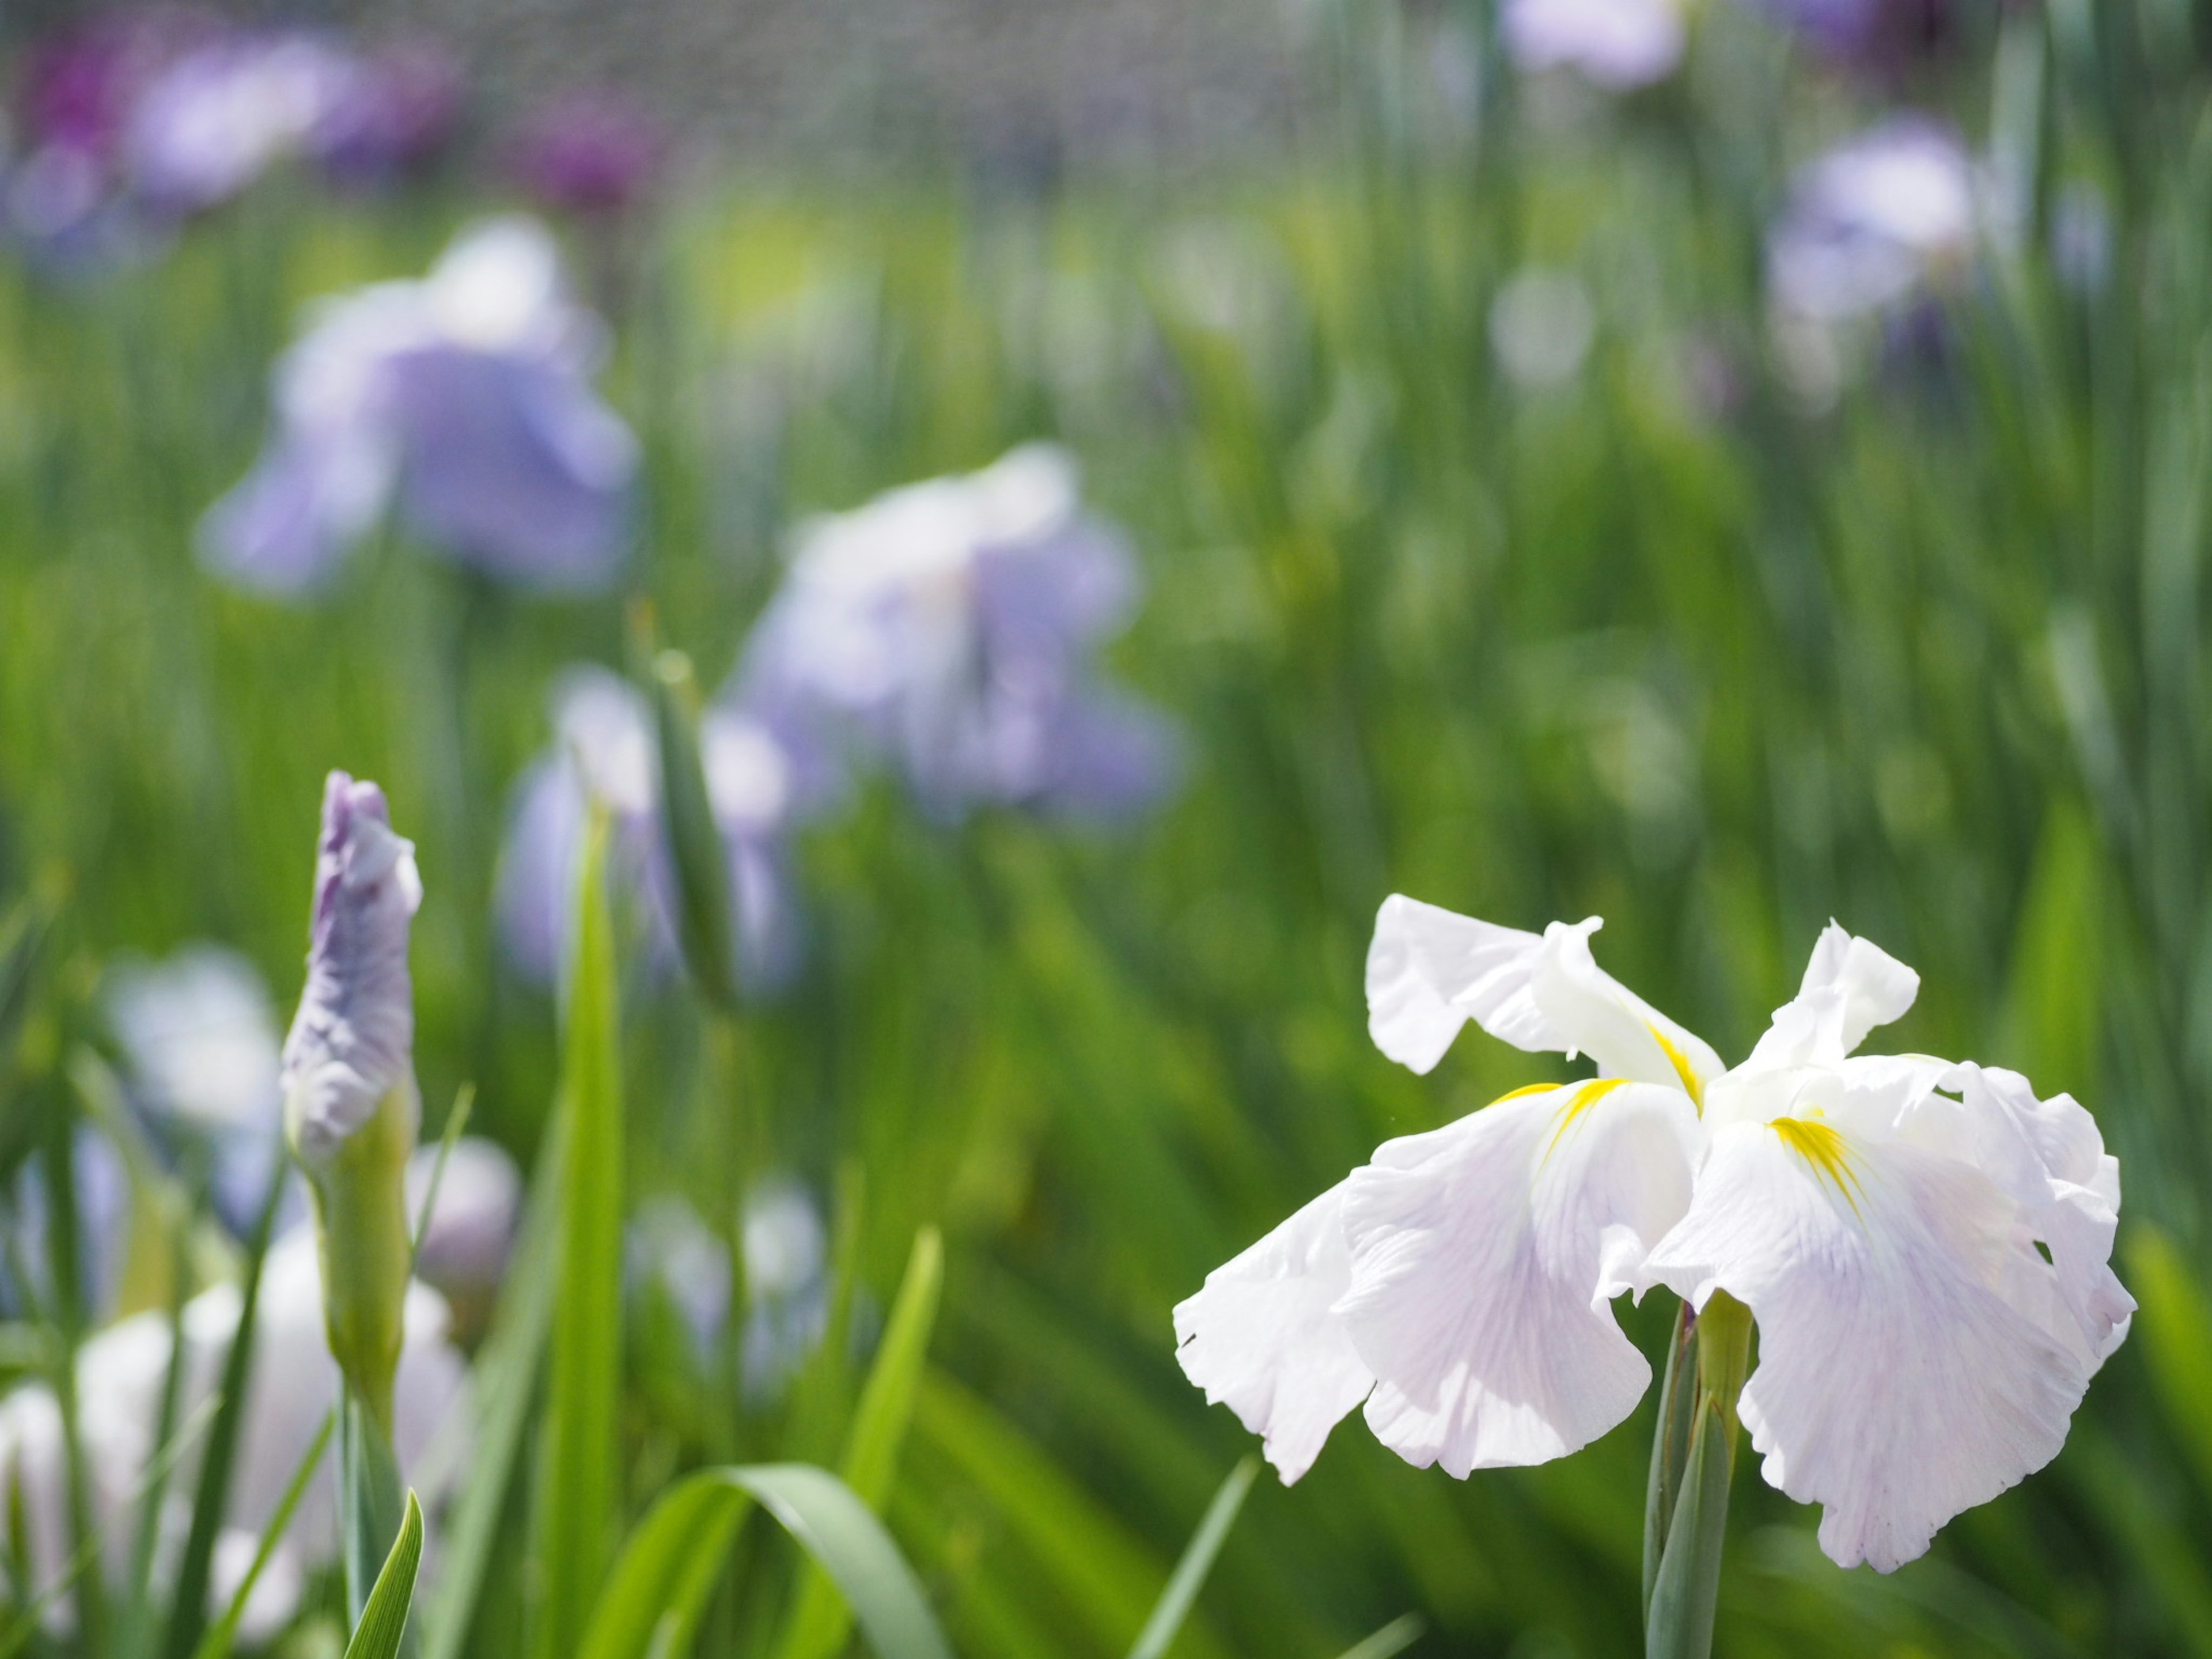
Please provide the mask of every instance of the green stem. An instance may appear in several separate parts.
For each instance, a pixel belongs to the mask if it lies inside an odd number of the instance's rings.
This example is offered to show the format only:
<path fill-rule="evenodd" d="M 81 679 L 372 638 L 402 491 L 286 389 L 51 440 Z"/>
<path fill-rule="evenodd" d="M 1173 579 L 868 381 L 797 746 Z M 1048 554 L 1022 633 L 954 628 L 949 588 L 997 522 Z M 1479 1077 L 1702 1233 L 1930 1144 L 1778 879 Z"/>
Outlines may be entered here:
<path fill-rule="evenodd" d="M 1748 1365 L 1752 1317 L 1747 1307 L 1717 1290 L 1700 1315 L 1679 1324 L 1672 1349 L 1654 1455 L 1646 1529 L 1646 1659 L 1709 1659 L 1715 1624 L 1729 1487 L 1738 1430 L 1737 1403 Z M 1695 1371 L 1687 1361 L 1694 1334 Z"/>

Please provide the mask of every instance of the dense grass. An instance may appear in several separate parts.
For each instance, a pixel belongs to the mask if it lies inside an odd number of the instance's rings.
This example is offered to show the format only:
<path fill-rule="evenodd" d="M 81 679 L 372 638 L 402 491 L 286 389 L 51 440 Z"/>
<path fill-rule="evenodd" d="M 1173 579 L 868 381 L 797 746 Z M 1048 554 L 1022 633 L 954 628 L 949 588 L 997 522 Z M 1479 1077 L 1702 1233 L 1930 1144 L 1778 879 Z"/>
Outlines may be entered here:
<path fill-rule="evenodd" d="M 1729 1655 L 2212 1653 L 2212 1406 L 2204 1399 L 2207 1140 L 2204 616 L 2212 143 L 2203 76 L 2156 33 L 2183 9 L 2142 3 L 2025 19 L 1927 86 L 1978 137 L 2025 96 L 2037 179 L 2095 179 L 2113 208 L 2112 278 L 2086 295 L 2058 282 L 2033 233 L 1950 277 L 1917 352 L 1858 337 L 1828 407 L 1793 393 L 1762 319 L 1757 239 L 1794 161 L 1872 106 L 1737 19 L 1711 17 L 1687 81 L 1614 107 L 1552 87 L 1459 118 L 1428 107 L 1423 46 L 1355 17 L 1337 130 L 1277 175 L 1209 186 L 1078 185 L 1042 202 L 932 185 L 880 192 L 745 185 L 575 252 L 619 330 L 611 392 L 648 444 L 647 516 L 629 584 L 713 684 L 732 660 L 796 517 L 1053 434 L 1082 456 L 1092 499 L 1132 531 L 1152 586 L 1115 666 L 1183 723 L 1188 783 L 1156 823 L 1110 836 L 999 813 L 935 824 L 884 787 L 803 841 L 811 956 L 798 985 L 727 1026 L 634 969 L 624 980 L 629 1201 L 675 1189 L 726 1218 L 750 1172 L 796 1170 L 833 1200 L 842 1322 L 787 1404 L 748 1409 L 647 1323 L 633 1328 L 621 1418 L 625 1516 L 702 1462 L 836 1457 L 871 1340 L 921 1226 L 945 1229 L 944 1308 L 888 1516 L 967 1655 L 1109 1654 L 1127 1646 L 1245 1436 L 1177 1374 L 1167 1312 L 1212 1267 L 1394 1133 L 1433 1127 L 1550 1065 L 1475 1039 L 1420 1082 L 1366 1042 L 1359 966 L 1376 903 L 1394 890 L 1522 927 L 1600 912 L 1607 966 L 1739 1057 L 1832 915 L 1919 967 L 1926 987 L 1895 1045 L 2012 1065 L 2091 1105 L 2127 1174 L 2123 1271 L 2146 1306 L 2054 1467 L 1947 1529 L 1930 1558 L 1884 1580 L 1820 1560 L 1805 1514 L 1741 1471 L 1719 1649 Z M 305 297 L 422 266 L 465 209 L 457 200 L 331 204 L 276 185 L 194 229 L 162 264 L 76 287 L 0 276 L 0 890 L 64 872 L 69 897 L 14 1097 L 37 1097 L 74 1040 L 98 1040 L 86 998 L 103 958 L 211 936 L 246 949 L 287 998 L 298 980 L 320 776 L 334 764 L 385 782 L 428 885 L 415 948 L 424 1099 L 477 1085 L 477 1125 L 530 1155 L 554 1098 L 555 1009 L 499 961 L 488 901 L 507 787 L 546 738 L 545 690 L 566 661 L 624 662 L 624 597 L 554 604 L 497 592 L 386 538 L 317 606 L 289 609 L 224 591 L 194 565 L 191 527 L 259 441 L 265 369 Z M 1458 1484 L 1407 1468 L 1351 1424 L 1304 1484 L 1255 1490 L 1176 1653 L 1326 1655 L 1409 1607 L 1431 1622 L 1427 1652 L 1632 1652 L 1649 1407 L 1583 1455 Z M 1600 322 L 1582 372 L 1540 392 L 1501 378 L 1487 332 L 1498 287 L 1531 262 L 1578 272 Z M 748 1534 L 749 1571 L 709 1614 L 702 1651 L 765 1651 L 785 1559 Z M 520 1542 L 497 1547 L 477 1652 L 509 1651 Z M 1627 1317 L 1656 1348 L 1666 1298 Z"/>

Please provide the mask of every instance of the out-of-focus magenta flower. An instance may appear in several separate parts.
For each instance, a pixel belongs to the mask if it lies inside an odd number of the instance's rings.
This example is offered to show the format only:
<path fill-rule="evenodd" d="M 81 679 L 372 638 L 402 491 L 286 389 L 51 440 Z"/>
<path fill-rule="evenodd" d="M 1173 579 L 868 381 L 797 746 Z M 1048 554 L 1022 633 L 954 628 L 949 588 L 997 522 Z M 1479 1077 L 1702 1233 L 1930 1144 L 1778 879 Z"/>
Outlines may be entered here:
<path fill-rule="evenodd" d="M 1613 90 L 1626 90 L 1656 82 L 1671 73 L 1680 61 L 1686 40 L 1680 0 L 1506 0 L 1499 20 L 1502 41 L 1516 64 L 1528 71 L 1571 67 L 1595 84 Z"/>
<path fill-rule="evenodd" d="M 273 374 L 276 429 L 252 472 L 211 509 L 200 528 L 204 555 L 217 571 L 246 586 L 276 593 L 302 593 L 322 581 L 395 500 L 400 522 L 433 548 L 501 580 L 545 591 L 591 591 L 611 580 L 627 547 L 638 448 L 631 432 L 598 397 L 590 382 L 605 349 L 599 318 L 566 297 L 553 238 L 533 221 L 509 217 L 465 230 L 423 280 L 381 283 L 320 304 Z"/>
<path fill-rule="evenodd" d="M 531 114 L 520 125 L 510 145 L 508 164 L 516 182 L 540 204 L 561 211 L 611 215 L 632 206 L 659 181 L 670 148 L 665 131 L 647 113 L 609 92 L 579 92 L 568 94 Z"/>
<path fill-rule="evenodd" d="M 451 139 L 459 120 L 465 94 L 465 76 L 453 56 L 431 42 L 404 42 L 356 59 L 348 76 L 308 137 L 309 149 L 332 177 L 344 183 L 380 184 L 422 167 Z"/>
<path fill-rule="evenodd" d="M 1121 532 L 1083 508 L 1073 460 L 1058 447 L 1032 444 L 977 473 L 901 487 L 857 509 L 804 526 L 782 587 L 755 631 L 738 684 L 746 707 L 769 708 L 896 765 L 927 809 L 948 817 L 983 802 L 1024 805 L 1085 816 L 1125 817 L 1156 803 L 1176 773 L 1175 737 L 1159 715 L 1104 686 L 1094 669 L 1096 647 L 1125 626 L 1139 593 L 1135 562 Z"/>
<path fill-rule="evenodd" d="M 1790 28 L 1823 55 L 1850 68 L 1892 71 L 1948 46 L 1958 33 L 1960 0 L 1752 0 L 1754 4 Z"/>
<path fill-rule="evenodd" d="M 1968 259 L 1976 237 L 1978 212 L 1973 168 L 1964 145 L 1953 131 L 1924 117 L 1904 116 L 1891 118 L 1825 155 L 1800 173 L 1786 212 L 1770 236 L 1767 263 L 1771 293 L 1784 312 L 1819 321 L 1832 321 L 1891 306 Z"/>
<path fill-rule="evenodd" d="M 639 908 L 655 964 L 672 968 L 679 958 L 673 924 L 675 893 L 660 813 L 659 772 L 651 714 L 643 696 L 622 678 L 599 667 L 579 666 L 562 675 L 553 695 L 555 746 L 523 779 L 501 868 L 497 902 L 502 937 L 517 966 L 538 982 L 550 983 L 561 969 L 587 811 L 597 799 L 614 819 L 614 870 Z M 755 990 L 773 990 L 796 966 L 800 942 L 784 848 L 785 836 L 820 796 L 819 764 L 810 764 L 799 744 L 767 720 L 728 706 L 717 706 L 701 720 L 700 742 L 709 806 L 725 848 L 739 981 Z"/>

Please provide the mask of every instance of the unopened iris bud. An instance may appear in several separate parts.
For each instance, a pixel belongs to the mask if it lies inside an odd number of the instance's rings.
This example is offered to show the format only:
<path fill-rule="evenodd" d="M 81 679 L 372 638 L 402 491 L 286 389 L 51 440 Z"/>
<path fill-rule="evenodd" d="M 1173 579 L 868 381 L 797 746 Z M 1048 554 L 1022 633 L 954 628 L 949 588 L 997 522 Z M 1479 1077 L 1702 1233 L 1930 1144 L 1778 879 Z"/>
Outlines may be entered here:
<path fill-rule="evenodd" d="M 419 1127 L 420 1106 L 411 1062 L 413 1015 L 407 957 L 410 923 L 422 896 L 411 843 L 394 834 L 381 789 L 333 771 L 325 793 L 307 983 L 283 1054 L 284 1123 L 288 1144 L 311 1181 L 318 1225 L 330 1347 L 353 1390 L 389 1434 L 393 1379 L 400 1350 L 410 1250 L 404 1179 Z"/>

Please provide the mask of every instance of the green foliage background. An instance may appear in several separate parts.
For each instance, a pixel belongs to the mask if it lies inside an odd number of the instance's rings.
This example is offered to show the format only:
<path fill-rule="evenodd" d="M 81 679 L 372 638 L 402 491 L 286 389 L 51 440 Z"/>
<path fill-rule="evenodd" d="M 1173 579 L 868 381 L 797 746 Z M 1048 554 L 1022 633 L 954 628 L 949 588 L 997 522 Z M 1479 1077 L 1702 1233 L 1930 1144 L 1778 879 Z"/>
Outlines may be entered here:
<path fill-rule="evenodd" d="M 1324 52 L 1334 111 L 1279 172 L 1229 180 L 1083 179 L 1042 200 L 930 174 L 867 187 L 748 179 L 574 251 L 618 330 L 611 392 L 647 442 L 647 522 L 629 584 L 713 685 L 732 660 L 795 518 L 1053 434 L 1081 456 L 1091 498 L 1133 532 L 1151 589 L 1115 668 L 1184 723 L 1188 787 L 1136 835 L 1080 833 L 1005 813 L 933 824 L 886 788 L 802 843 L 813 956 L 796 990 L 726 1027 L 622 957 L 626 1202 L 680 1190 L 726 1228 L 751 1174 L 796 1169 L 834 1197 L 840 1324 L 787 1406 L 750 1410 L 647 1317 L 628 1328 L 609 1514 L 574 1517 L 570 1537 L 612 1540 L 679 1474 L 713 1462 L 839 1459 L 876 1327 L 921 1227 L 944 1229 L 943 1303 L 884 1512 L 964 1656 L 1123 1652 L 1247 1437 L 1179 1376 L 1168 1310 L 1214 1267 L 1391 1135 L 1434 1127 L 1549 1066 L 1472 1036 L 1425 1081 L 1389 1066 L 1366 1041 L 1359 973 L 1374 907 L 1393 890 L 1521 927 L 1601 913 L 1606 966 L 1739 1057 L 1832 915 L 1919 968 L 1925 988 L 1895 1045 L 2012 1065 L 2091 1105 L 2126 1173 L 2123 1272 L 2144 1307 L 2053 1467 L 1947 1528 L 1929 1557 L 1886 1579 L 1820 1559 L 1806 1514 L 1741 1470 L 1718 1648 L 1725 1655 L 2212 1655 L 2212 1325 L 2205 1309 L 2212 966 L 2204 632 L 2212 436 L 2212 145 L 2204 15 L 2183 0 L 2051 0 L 1911 88 L 2029 179 L 2029 222 L 1942 283 L 1933 355 L 1846 338 L 1835 400 L 1808 404 L 1763 316 L 1759 240 L 1795 164 L 1885 100 L 1797 63 L 1773 33 L 1711 6 L 1682 79 L 1622 102 L 1498 79 L 1478 112 L 1443 105 L 1426 71 L 1439 33 L 1487 46 L 1482 19 L 1354 4 Z M 488 907 L 508 787 L 546 739 L 550 678 L 574 659 L 625 661 L 623 599 L 549 604 L 491 590 L 389 537 L 362 550 L 325 604 L 294 609 L 226 592 L 194 564 L 191 526 L 260 440 L 266 369 L 307 297 L 425 264 L 471 204 L 454 197 L 335 203 L 280 183 L 192 231 L 163 263 L 74 288 L 0 272 L 0 891 L 66 884 L 58 936 L 5 1087 L 13 1124 L 55 1098 L 103 959 L 212 936 L 249 951 L 285 1000 L 297 983 L 321 775 L 334 765 L 384 781 L 427 879 L 415 951 L 424 1099 L 477 1085 L 476 1127 L 533 1154 L 556 1099 L 556 1011 L 499 960 Z M 1297 1489 L 1261 1476 L 1173 1653 L 1327 1656 L 1409 1608 L 1431 1629 L 1418 1653 L 1603 1656 L 1633 1652 L 1650 1408 L 1573 1460 L 1455 1483 L 1402 1466 L 1351 1422 Z M 1532 264 L 1575 271 L 1595 300 L 1596 343 L 1579 377 L 1539 392 L 1501 378 L 1487 332 L 1500 285 Z M 697 1650 L 768 1652 L 800 1579 L 787 1546 L 745 1531 Z M 520 1653 L 532 1471 L 524 1456 L 466 1651 Z M 2041 234 L 2061 188 L 2090 182 L 2112 209 L 2112 279 L 2086 294 L 2057 281 Z M 1656 1303 L 1624 1316 L 1656 1352 L 1668 1314 Z"/>

